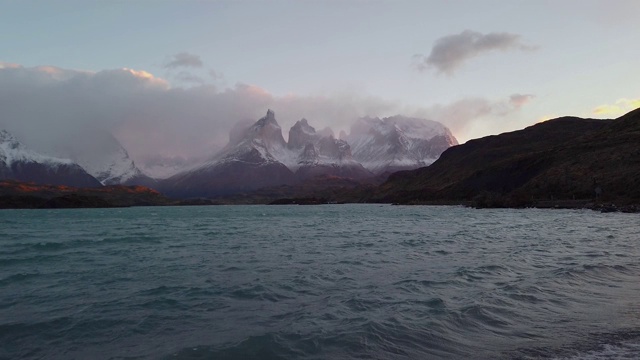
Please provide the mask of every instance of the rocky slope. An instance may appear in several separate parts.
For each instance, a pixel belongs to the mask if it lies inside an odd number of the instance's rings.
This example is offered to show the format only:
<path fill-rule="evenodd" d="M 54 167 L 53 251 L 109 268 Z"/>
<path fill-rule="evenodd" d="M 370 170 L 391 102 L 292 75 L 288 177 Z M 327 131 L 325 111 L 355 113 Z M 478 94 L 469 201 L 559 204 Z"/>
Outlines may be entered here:
<path fill-rule="evenodd" d="M 251 191 L 259 188 L 284 184 L 294 183 L 294 174 L 278 159 L 288 154 L 287 145 L 283 138 L 281 130 L 272 111 L 268 111 L 266 115 L 247 129 L 238 130 L 231 135 L 229 144 L 218 154 L 209 161 L 160 182 L 159 188 L 166 194 L 176 197 L 216 197 L 246 191 Z"/>
<path fill-rule="evenodd" d="M 469 201 L 481 206 L 528 206 L 551 200 L 583 200 L 612 201 L 618 203 L 631 203 L 640 201 L 640 149 L 637 144 L 640 137 L 640 109 L 614 120 L 600 120 L 565 117 L 547 121 L 518 131 L 469 141 L 463 145 L 453 147 L 444 152 L 436 162 L 427 168 L 395 173 L 381 186 L 367 197 L 367 201 L 400 202 Z"/>
<path fill-rule="evenodd" d="M 52 157 L 40 154 L 26 147 L 21 143 L 11 134 L 4 130 L 0 130 L 0 179 L 11 179 L 23 181 L 30 181 L 55 185 L 79 186 L 84 187 L 100 187 L 101 183 L 96 179 L 85 171 L 82 167 L 70 160 Z"/>
<path fill-rule="evenodd" d="M 335 176 L 354 179 L 366 179 L 374 175 L 367 170 L 359 163 L 353 159 L 350 146 L 346 141 L 335 139 L 331 130 L 327 129 L 321 132 L 316 132 L 315 128 L 309 125 L 306 119 L 301 119 L 290 129 L 288 147 L 292 154 L 284 158 L 290 161 L 287 165 L 295 173 L 299 181 L 319 176 Z"/>

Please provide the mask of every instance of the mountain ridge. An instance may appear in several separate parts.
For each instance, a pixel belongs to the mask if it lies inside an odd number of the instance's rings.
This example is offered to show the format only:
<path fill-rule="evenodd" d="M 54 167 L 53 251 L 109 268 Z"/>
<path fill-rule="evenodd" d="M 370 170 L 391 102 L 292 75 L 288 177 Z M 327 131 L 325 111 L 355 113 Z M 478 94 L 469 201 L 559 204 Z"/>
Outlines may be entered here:
<path fill-rule="evenodd" d="M 397 115 L 381 119 L 368 117 L 362 118 L 353 124 L 348 135 L 344 135 L 348 143 L 352 146 L 354 159 L 361 163 L 364 167 L 377 175 L 385 172 L 412 169 L 427 166 L 434 162 L 444 150 L 459 143 L 448 129 L 440 123 L 433 121 Z"/>
<path fill-rule="evenodd" d="M 335 176 L 359 180 L 375 178 L 375 174 L 365 167 L 353 156 L 350 144 L 342 139 L 336 139 L 332 130 L 328 128 L 318 131 L 305 119 L 301 119 L 290 128 L 288 142 L 284 140 L 281 129 L 272 110 L 268 110 L 266 115 L 247 127 L 238 125 L 232 129 L 227 146 L 208 161 L 181 172 L 165 180 L 160 181 L 159 189 L 173 196 L 199 196 L 212 197 L 228 195 L 235 192 L 253 191 L 260 188 L 284 185 L 293 185 L 318 176 Z M 437 124 L 443 136 L 450 133 L 445 127 L 438 123 L 433 122 L 429 125 Z M 418 123 L 421 119 L 402 120 L 398 121 Z M 419 166 L 421 162 L 412 162 L 411 167 Z M 413 149 L 406 147 L 402 151 L 408 152 Z"/>
<path fill-rule="evenodd" d="M 121 143 L 109 132 L 105 130 L 91 128 L 80 130 L 74 134 L 73 141 L 69 141 L 56 145 L 52 151 L 54 154 L 66 157 L 76 162 L 104 185 L 134 185 L 155 186 L 155 180 L 142 172 L 137 166 Z"/>
<path fill-rule="evenodd" d="M 640 201 L 640 151 L 637 146 L 637 141 L 640 137 L 640 110 L 636 110 L 613 120 L 584 119 L 575 117 L 563 117 L 536 124 L 521 130 L 472 140 L 447 150 L 430 167 L 409 171 L 396 172 L 368 197 L 366 201 L 379 202 L 413 203 L 446 201 L 472 202 L 480 206 L 532 206 L 543 201 L 562 200 L 608 200 L 620 203 Z"/>
<path fill-rule="evenodd" d="M 10 133 L 5 130 L 0 130 L 0 179 L 12 179 L 22 181 L 29 181 L 44 182 L 54 185 L 63 185 L 85 187 L 99 187 L 103 185 L 94 177 L 89 174 L 78 164 L 69 159 L 65 159 L 44 155 L 25 146 Z"/>

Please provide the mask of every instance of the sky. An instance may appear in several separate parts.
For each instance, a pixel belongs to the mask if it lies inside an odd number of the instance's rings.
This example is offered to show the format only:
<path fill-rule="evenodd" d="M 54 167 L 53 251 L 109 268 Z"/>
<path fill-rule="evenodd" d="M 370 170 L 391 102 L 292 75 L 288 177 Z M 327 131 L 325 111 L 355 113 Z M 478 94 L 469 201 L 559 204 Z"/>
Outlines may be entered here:
<path fill-rule="evenodd" d="M 137 162 L 202 157 L 224 146 L 234 122 L 257 119 L 273 108 L 286 138 L 289 127 L 304 117 L 316 128 L 330 126 L 336 131 L 347 130 L 357 117 L 402 115 L 432 119 L 447 125 L 462 144 L 470 139 L 516 130 L 550 118 L 567 115 L 611 119 L 640 106 L 640 45 L 639 0 L 418 0 L 332 0 L 146 1 L 0 0 L 0 125 L 33 146 L 64 137 L 83 127 L 100 127 L 113 133 Z"/>

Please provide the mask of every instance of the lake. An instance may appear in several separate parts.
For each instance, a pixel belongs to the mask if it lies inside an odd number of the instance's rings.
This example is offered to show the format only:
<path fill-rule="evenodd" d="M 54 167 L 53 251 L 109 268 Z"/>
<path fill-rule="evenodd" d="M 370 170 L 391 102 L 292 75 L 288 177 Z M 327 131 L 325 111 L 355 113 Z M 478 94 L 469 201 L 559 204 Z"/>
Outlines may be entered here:
<path fill-rule="evenodd" d="M 628 359 L 640 357 L 640 220 L 638 214 L 602 213 L 585 210 L 492 209 L 480 210 L 444 206 L 324 205 L 316 206 L 243 206 L 147 207 L 112 209 L 0 210 L 0 359 L 504 359 Z"/>

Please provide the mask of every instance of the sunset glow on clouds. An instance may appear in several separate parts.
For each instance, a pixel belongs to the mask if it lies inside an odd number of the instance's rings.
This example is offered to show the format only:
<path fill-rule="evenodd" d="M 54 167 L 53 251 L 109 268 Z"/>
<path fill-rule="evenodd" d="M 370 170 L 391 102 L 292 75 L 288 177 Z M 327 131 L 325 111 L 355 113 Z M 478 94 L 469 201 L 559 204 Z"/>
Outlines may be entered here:
<path fill-rule="evenodd" d="M 21 1 L 7 2 L 0 13 L 0 33 L 23 35 L 4 38 L 4 46 L 12 51 L 1 54 L 0 63 L 0 126 L 31 139 L 63 136 L 69 128 L 91 125 L 113 131 L 135 160 L 150 156 L 190 158 L 208 155 L 212 148 L 226 145 L 230 128 L 238 121 L 255 121 L 271 108 L 284 131 L 304 116 L 316 128 L 330 126 L 336 131 L 347 130 L 355 117 L 400 115 L 423 117 L 444 123 L 462 143 L 470 139 L 524 128 L 552 114 L 612 118 L 638 107 L 640 43 L 636 40 L 640 24 L 632 14 L 640 12 L 640 0 L 592 0 L 542 1 L 462 0 L 450 3 L 437 0 L 379 1 L 246 1 L 158 2 L 106 2 L 98 6 L 91 1 L 78 6 L 62 1 L 43 2 L 37 7 Z"/>
<path fill-rule="evenodd" d="M 607 104 L 596 107 L 593 111 L 594 115 L 609 116 L 619 116 L 630 111 L 640 108 L 640 98 L 634 99 L 623 98 L 618 100 L 613 104 Z"/>
<path fill-rule="evenodd" d="M 298 120 L 306 117 L 315 128 L 332 127 L 334 131 L 347 130 L 357 118 L 367 116 L 388 116 L 402 114 L 440 121 L 451 128 L 459 139 L 465 141 L 477 133 L 468 132 L 479 119 L 495 128 L 509 129 L 508 117 L 521 111 L 534 97 L 529 94 L 515 94 L 494 99 L 478 97 L 461 98 L 451 103 L 411 106 L 382 98 L 347 92 L 318 96 L 307 96 L 295 94 L 276 95 L 257 85 L 240 83 L 220 90 L 210 85 L 187 87 L 176 87 L 146 71 L 125 68 L 94 72 L 78 71 L 46 66 L 32 67 L 14 66 L 0 69 L 0 106 L 3 116 L 0 120 L 0 126 L 18 134 L 28 145 L 41 146 L 63 142 L 78 128 L 95 127 L 111 131 L 123 144 L 135 160 L 163 157 L 170 159 L 177 156 L 185 159 L 207 157 L 214 149 L 223 147 L 228 140 L 229 132 L 237 122 L 255 121 L 264 115 L 267 109 L 273 109 L 286 137 L 288 129 Z"/>

